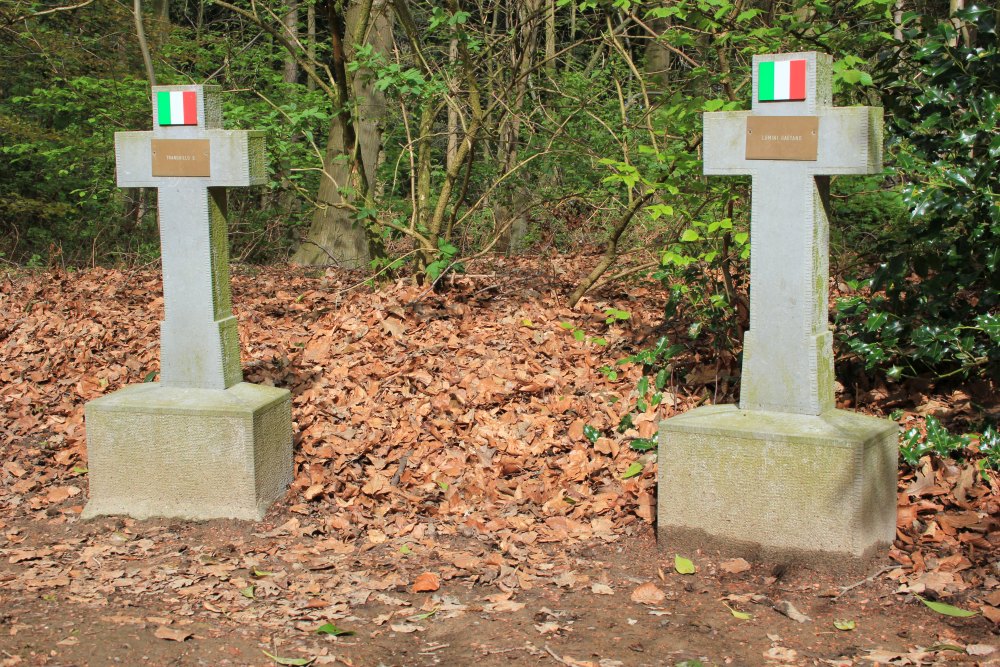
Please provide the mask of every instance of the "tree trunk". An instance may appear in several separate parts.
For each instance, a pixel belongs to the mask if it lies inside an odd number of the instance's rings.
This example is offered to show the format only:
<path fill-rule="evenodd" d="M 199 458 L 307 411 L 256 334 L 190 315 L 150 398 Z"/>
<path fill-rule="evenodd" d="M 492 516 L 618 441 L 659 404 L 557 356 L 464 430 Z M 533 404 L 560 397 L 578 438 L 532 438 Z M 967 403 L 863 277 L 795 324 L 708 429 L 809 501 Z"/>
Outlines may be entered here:
<path fill-rule="evenodd" d="M 314 3 L 309 3 L 307 9 L 307 37 L 308 41 L 307 50 L 307 54 L 310 61 L 316 62 L 316 20 L 315 7 Z M 310 77 L 307 80 L 307 87 L 310 91 L 315 90 L 316 84 L 315 80 Z"/>
<path fill-rule="evenodd" d="M 292 259 L 294 263 L 306 265 L 334 265 L 347 268 L 360 268 L 366 266 L 370 260 L 369 240 L 364 226 L 352 219 L 352 211 L 346 205 L 340 189 L 351 184 L 354 166 L 353 153 L 353 131 L 348 131 L 343 115 L 339 114 L 331 119 L 329 136 L 323 162 L 323 171 L 317 199 L 319 206 L 314 214 L 311 226 L 306 240 L 300 245 Z"/>
<path fill-rule="evenodd" d="M 546 0 L 528 0 L 521 15 L 519 37 L 512 45 L 511 62 L 516 81 L 512 91 L 514 95 L 509 115 L 501 125 L 499 134 L 500 142 L 498 153 L 501 160 L 501 173 L 506 173 L 516 166 L 518 160 L 523 106 L 538 39 L 538 19 L 543 7 L 547 10 L 551 4 Z M 520 249 L 522 240 L 527 233 L 526 211 L 529 188 L 515 186 L 501 205 L 496 207 L 497 223 L 500 228 L 500 237 L 496 248 L 510 255 Z"/>
<path fill-rule="evenodd" d="M 554 75 L 556 71 L 556 64 L 555 60 L 556 52 L 556 0 L 546 0 L 545 35 L 545 66 L 550 75 Z"/>
<path fill-rule="evenodd" d="M 298 0 L 290 0 L 288 12 L 284 15 L 284 21 L 286 32 L 290 40 L 294 42 L 298 40 L 298 29 L 299 17 Z M 296 58 L 290 53 L 286 53 L 284 67 L 283 81 L 286 83 L 295 83 L 298 78 L 298 64 Z"/>
<path fill-rule="evenodd" d="M 645 50 L 646 65 L 645 69 L 650 78 L 654 94 L 658 97 L 667 91 L 670 81 L 670 70 L 672 59 L 672 53 L 659 40 L 650 35 Z M 668 18 L 656 18 L 650 23 L 650 27 L 656 35 L 662 35 L 670 26 Z"/>
<path fill-rule="evenodd" d="M 381 129 L 386 107 L 384 95 L 366 81 L 367 75 L 363 69 L 350 75 L 345 64 L 353 55 L 351 45 L 355 35 L 360 31 L 359 37 L 375 47 L 376 52 L 386 53 L 391 43 L 391 27 L 384 0 L 373 2 L 352 2 L 344 16 L 338 15 L 335 6 L 331 6 L 331 29 L 334 33 L 333 68 L 341 94 L 345 101 L 344 108 L 355 108 L 354 116 L 349 112 L 338 113 L 331 120 L 329 137 L 323 163 L 323 173 L 317 200 L 319 204 L 306 238 L 295 252 L 292 262 L 305 265 L 323 265 L 332 264 L 346 268 L 367 268 L 375 250 L 374 240 L 363 223 L 355 219 L 353 211 L 372 195 L 381 148 Z M 346 201 L 343 195 L 343 189 L 349 187 L 352 193 Z"/>

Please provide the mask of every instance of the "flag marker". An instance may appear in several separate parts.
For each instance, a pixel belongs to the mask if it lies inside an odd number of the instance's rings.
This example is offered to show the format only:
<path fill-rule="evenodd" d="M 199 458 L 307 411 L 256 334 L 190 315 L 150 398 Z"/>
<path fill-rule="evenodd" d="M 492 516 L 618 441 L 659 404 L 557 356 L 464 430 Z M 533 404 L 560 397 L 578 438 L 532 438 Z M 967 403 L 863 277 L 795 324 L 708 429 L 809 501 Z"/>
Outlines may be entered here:
<path fill-rule="evenodd" d="M 198 126 L 197 103 L 197 95 L 195 91 L 157 91 L 157 118 L 159 126 Z"/>
<path fill-rule="evenodd" d="M 768 61 L 759 63 L 758 78 L 758 101 L 762 102 L 775 101 L 804 101 L 806 97 L 806 60 L 788 60 L 774 62 Z"/>

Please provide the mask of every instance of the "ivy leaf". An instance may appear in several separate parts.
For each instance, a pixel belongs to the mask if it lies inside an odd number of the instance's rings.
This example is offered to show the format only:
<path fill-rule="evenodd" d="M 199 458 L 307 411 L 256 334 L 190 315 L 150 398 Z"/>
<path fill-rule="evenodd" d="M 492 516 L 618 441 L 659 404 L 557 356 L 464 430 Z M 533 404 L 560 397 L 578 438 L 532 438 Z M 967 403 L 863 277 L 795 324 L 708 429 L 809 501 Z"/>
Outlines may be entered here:
<path fill-rule="evenodd" d="M 656 448 L 657 446 L 656 442 L 652 439 L 648 438 L 636 438 L 631 440 L 630 445 L 631 449 L 640 452 L 648 451 Z"/>
<path fill-rule="evenodd" d="M 583 427 L 583 434 L 586 438 L 591 444 L 595 444 L 600 436 L 600 431 L 592 425 L 588 424 Z"/>
<path fill-rule="evenodd" d="M 966 610 L 944 603 L 928 600 L 918 595 L 917 598 L 927 607 L 939 614 L 961 618 L 966 618 L 976 616 L 980 612 Z"/>
<path fill-rule="evenodd" d="M 695 566 L 693 561 L 679 555 L 675 555 L 674 569 L 678 573 L 684 575 L 690 575 L 695 573 Z"/>

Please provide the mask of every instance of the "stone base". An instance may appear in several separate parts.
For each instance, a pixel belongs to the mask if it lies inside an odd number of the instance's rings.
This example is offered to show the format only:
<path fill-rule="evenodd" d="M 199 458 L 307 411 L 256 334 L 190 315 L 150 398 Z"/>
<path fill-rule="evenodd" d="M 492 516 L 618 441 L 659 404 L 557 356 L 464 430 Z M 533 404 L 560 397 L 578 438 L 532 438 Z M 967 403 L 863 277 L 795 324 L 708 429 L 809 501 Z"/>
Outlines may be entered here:
<path fill-rule="evenodd" d="M 731 404 L 698 408 L 660 423 L 658 458 L 658 538 L 661 546 L 670 549 L 694 536 L 706 537 L 714 544 L 733 544 L 750 553 L 783 554 L 807 560 L 828 560 L 830 556 L 869 557 L 895 538 L 898 427 L 894 422 L 840 410 L 830 410 L 819 416 L 741 410 Z"/>
<path fill-rule="evenodd" d="M 261 521 L 271 503 L 280 496 L 291 482 L 293 474 L 291 414 L 291 396 L 287 390 L 242 382 L 224 390 L 165 387 L 155 383 L 133 385 L 85 404 L 90 492 L 90 498 L 83 512 L 84 519 L 102 515 L 128 515 L 136 518 L 165 517 L 188 519 L 231 518 Z"/>

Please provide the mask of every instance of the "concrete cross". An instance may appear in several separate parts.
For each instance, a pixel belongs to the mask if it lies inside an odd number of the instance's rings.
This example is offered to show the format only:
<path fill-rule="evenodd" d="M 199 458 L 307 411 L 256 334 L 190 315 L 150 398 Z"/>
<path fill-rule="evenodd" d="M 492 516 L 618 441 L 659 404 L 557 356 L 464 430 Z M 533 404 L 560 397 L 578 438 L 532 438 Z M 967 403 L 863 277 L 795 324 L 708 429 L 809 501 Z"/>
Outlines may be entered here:
<path fill-rule="evenodd" d="M 832 57 L 814 52 L 755 56 L 753 60 L 753 110 L 704 114 L 704 174 L 752 176 L 751 232 L 750 328 L 745 334 L 740 409 L 818 415 L 834 408 L 832 336 L 828 326 L 828 235 L 827 200 L 830 175 L 878 173 L 882 166 L 882 109 L 870 107 L 832 107 Z"/>
<path fill-rule="evenodd" d="M 223 131 L 219 86 L 184 85 L 153 87 L 153 131 L 115 133 L 117 182 L 120 187 L 157 187 L 162 262 L 165 318 L 161 323 L 161 362 L 160 383 L 166 387 L 226 389 L 242 381 L 237 324 L 231 310 L 225 187 L 260 185 L 266 182 L 263 131 Z"/>

